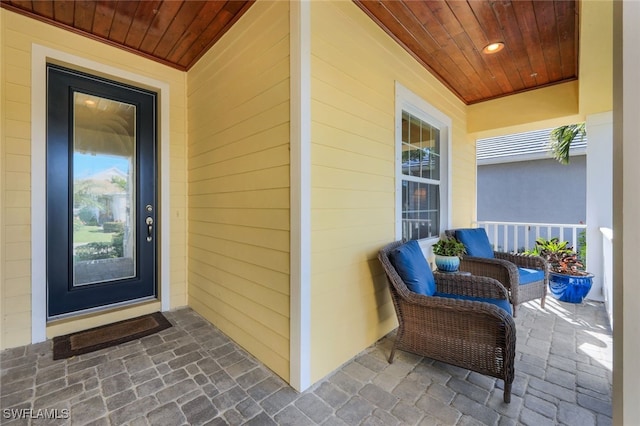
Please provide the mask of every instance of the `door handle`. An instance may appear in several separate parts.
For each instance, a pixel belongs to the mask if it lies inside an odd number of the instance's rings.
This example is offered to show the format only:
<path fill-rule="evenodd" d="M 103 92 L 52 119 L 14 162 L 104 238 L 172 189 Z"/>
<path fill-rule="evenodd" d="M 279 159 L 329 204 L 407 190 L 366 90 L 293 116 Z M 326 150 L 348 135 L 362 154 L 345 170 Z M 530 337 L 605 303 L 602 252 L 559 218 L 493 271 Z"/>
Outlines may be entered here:
<path fill-rule="evenodd" d="M 147 242 L 148 242 L 152 241 L 153 225 L 153 218 L 149 217 L 146 218 L 147 230 Z"/>

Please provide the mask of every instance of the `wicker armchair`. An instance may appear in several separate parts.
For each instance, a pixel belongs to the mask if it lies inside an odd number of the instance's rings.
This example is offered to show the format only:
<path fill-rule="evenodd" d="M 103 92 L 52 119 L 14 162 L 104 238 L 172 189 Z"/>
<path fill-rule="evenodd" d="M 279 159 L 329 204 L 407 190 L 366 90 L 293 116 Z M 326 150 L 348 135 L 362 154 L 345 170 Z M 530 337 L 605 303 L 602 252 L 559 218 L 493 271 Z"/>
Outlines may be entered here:
<path fill-rule="evenodd" d="M 402 245 L 403 241 L 397 241 L 386 246 L 380 250 L 378 257 L 386 274 L 399 325 L 393 347 L 389 357 L 389 363 L 393 362 L 395 350 L 400 349 L 504 380 L 504 389 L 503 398 L 506 403 L 510 403 L 512 383 L 515 375 L 514 364 L 516 340 L 516 330 L 514 320 L 508 312 L 490 303 L 433 296 L 426 296 L 410 291 L 391 262 L 390 253 L 396 248 Z M 477 297 L 508 300 L 507 292 L 499 282 L 491 278 L 457 274 L 445 274 L 435 272 L 435 277 L 437 292 Z"/>
<path fill-rule="evenodd" d="M 549 269 L 546 260 L 539 256 L 527 255 L 493 251 L 494 258 L 477 257 L 465 255 L 462 259 L 460 265 L 460 270 L 469 272 L 474 275 L 489 277 L 496 279 L 508 290 L 509 296 L 513 309 L 513 317 L 517 315 L 517 305 L 532 300 L 541 299 L 541 306 L 544 310 L 549 276 Z M 524 284 L 520 283 L 520 268 L 543 271 L 544 278 Z M 445 230 L 445 236 L 456 239 L 456 230 Z"/>

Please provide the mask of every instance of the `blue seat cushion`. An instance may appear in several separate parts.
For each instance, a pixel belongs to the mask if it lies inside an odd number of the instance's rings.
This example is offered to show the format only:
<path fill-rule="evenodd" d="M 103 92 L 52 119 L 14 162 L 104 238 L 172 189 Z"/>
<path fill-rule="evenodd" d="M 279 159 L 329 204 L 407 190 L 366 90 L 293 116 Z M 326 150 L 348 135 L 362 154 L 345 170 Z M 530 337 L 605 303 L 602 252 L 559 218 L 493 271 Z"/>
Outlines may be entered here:
<path fill-rule="evenodd" d="M 519 277 L 519 285 L 529 284 L 535 282 L 544 280 L 544 271 L 535 269 L 523 268 L 518 267 Z"/>
<path fill-rule="evenodd" d="M 466 229 L 459 229 L 455 231 L 455 238 L 462 243 L 463 243 L 466 249 L 466 254 L 473 257 L 494 258 L 494 252 L 484 228 L 470 228 Z"/>
<path fill-rule="evenodd" d="M 435 293 L 436 287 L 434 276 L 416 240 L 412 240 L 394 249 L 389 256 L 391 262 L 402 279 L 410 291 L 420 294 L 431 296 Z"/>
<path fill-rule="evenodd" d="M 466 300 L 484 302 L 490 303 L 504 310 L 512 316 L 512 311 L 511 306 L 508 300 L 504 299 L 500 299 L 484 298 L 468 296 L 453 294 L 436 292 L 433 296 L 443 297 L 461 300 Z"/>

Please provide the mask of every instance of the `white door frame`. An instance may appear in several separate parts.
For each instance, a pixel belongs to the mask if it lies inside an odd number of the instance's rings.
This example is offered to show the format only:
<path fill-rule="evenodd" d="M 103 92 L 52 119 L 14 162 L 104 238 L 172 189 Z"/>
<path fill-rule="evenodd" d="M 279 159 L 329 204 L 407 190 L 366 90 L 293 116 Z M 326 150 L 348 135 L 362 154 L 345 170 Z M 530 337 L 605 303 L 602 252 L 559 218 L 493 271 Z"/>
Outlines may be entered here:
<path fill-rule="evenodd" d="M 31 305 L 31 342 L 36 343 L 46 340 L 47 308 L 46 241 L 46 78 L 46 62 L 50 61 L 76 69 L 94 71 L 101 75 L 107 75 L 120 81 L 132 83 L 157 91 L 159 95 L 159 141 L 160 149 L 159 170 L 160 224 L 159 284 L 161 307 L 163 311 L 170 310 L 170 247 L 169 138 L 169 84 L 158 80 L 126 71 L 94 61 L 40 45 L 32 44 L 31 84 L 31 284 L 32 288 Z"/>

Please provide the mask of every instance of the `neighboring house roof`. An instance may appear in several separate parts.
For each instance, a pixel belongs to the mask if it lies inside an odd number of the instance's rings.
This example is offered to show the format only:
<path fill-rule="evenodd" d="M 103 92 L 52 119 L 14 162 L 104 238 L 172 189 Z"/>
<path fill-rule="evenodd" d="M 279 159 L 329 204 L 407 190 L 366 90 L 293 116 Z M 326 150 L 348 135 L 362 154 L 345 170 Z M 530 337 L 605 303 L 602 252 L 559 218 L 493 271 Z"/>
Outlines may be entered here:
<path fill-rule="evenodd" d="M 548 147 L 550 140 L 550 134 L 553 128 L 489 138 L 479 139 L 476 142 L 476 148 L 477 164 L 481 165 L 544 159 L 553 158 L 549 152 Z M 570 155 L 585 155 L 586 151 L 587 137 L 577 139 L 572 143 Z"/>
<path fill-rule="evenodd" d="M 104 180 L 111 181 L 113 177 L 118 177 L 127 180 L 128 177 L 126 173 L 116 167 L 110 167 L 110 168 L 99 171 L 89 176 L 87 176 L 83 179 L 90 180 Z"/>
<path fill-rule="evenodd" d="M 91 193 L 98 195 L 109 195 L 120 194 L 125 192 L 121 186 L 113 182 L 112 178 L 117 177 L 123 179 L 126 181 L 128 178 L 127 174 L 116 167 L 112 167 L 100 171 L 90 176 L 77 180 L 78 184 L 84 185 L 86 188 L 90 188 Z"/>

